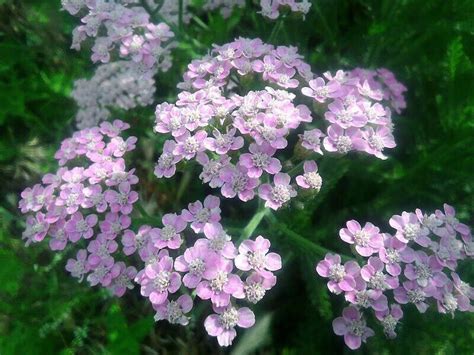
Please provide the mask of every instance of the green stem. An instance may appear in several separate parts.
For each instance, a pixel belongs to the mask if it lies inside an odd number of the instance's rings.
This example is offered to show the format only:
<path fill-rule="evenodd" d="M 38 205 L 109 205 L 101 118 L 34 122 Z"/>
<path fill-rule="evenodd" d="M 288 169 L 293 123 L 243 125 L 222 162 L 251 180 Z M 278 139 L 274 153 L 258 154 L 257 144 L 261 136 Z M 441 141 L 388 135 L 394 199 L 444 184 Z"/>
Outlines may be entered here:
<path fill-rule="evenodd" d="M 281 27 L 283 23 L 284 17 L 280 17 L 277 21 L 277 23 L 275 24 L 269 37 L 267 43 L 272 43 L 272 42 L 276 37 L 281 28 Z"/>
<path fill-rule="evenodd" d="M 143 206 L 139 203 L 135 204 L 135 206 L 143 217 L 147 218 L 151 218 L 151 217 L 146 211 Z"/>
<path fill-rule="evenodd" d="M 248 223 L 244 228 L 240 237 L 236 244 L 239 244 L 244 240 L 249 238 L 254 232 L 257 228 L 265 216 L 270 212 L 268 208 L 262 207 L 259 208 L 259 209 Z"/>
<path fill-rule="evenodd" d="M 315 243 L 295 232 L 282 223 L 278 222 L 275 216 L 270 213 L 266 218 L 268 221 L 272 231 L 275 233 L 283 235 L 293 241 L 295 245 L 296 245 L 302 249 L 311 251 L 318 256 L 323 257 L 328 253 L 335 253 L 335 252 Z M 355 259 L 352 257 L 340 254 L 342 260 L 346 261 Z"/>
<path fill-rule="evenodd" d="M 180 183 L 180 185 L 178 189 L 176 198 L 176 202 L 180 201 L 186 190 L 191 180 L 192 176 L 192 171 L 193 171 L 192 167 L 189 167 L 184 173 Z"/>

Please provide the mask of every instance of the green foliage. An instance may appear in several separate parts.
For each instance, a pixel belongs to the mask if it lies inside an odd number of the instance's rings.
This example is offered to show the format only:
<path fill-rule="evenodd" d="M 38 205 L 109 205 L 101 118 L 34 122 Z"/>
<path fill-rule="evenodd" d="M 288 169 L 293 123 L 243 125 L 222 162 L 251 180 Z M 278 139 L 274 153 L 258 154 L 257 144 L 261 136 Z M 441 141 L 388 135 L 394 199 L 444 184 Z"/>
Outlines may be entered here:
<path fill-rule="evenodd" d="M 280 272 L 278 285 L 256 309 L 257 318 L 261 323 L 242 336 L 234 349 L 236 354 L 255 352 L 273 354 L 349 353 L 340 339 L 332 334 L 331 321 L 343 309 L 342 299 L 330 296 L 323 280 L 316 276 L 313 265 L 329 250 L 350 255 L 350 249 L 339 240 L 337 232 L 347 219 L 370 221 L 389 231 L 386 221 L 393 214 L 419 207 L 432 210 L 447 202 L 455 206 L 462 221 L 474 226 L 474 152 L 472 138 L 474 134 L 474 2 L 470 0 L 443 1 L 401 0 L 317 0 L 304 22 L 293 16 L 274 22 L 263 19 L 249 0 L 247 8 L 238 10 L 226 21 L 215 12 L 202 14 L 197 0 L 193 4 L 198 15 L 180 34 L 172 70 L 157 77 L 156 103 L 175 100 L 177 83 L 190 60 L 206 53 L 213 43 L 224 43 L 237 36 L 258 37 L 276 44 L 296 45 L 316 72 L 355 67 L 387 67 L 408 87 L 406 112 L 395 119 L 397 147 L 385 162 L 358 155 L 318 162 L 324 186 L 317 196 L 303 195 L 287 208 L 272 214 L 254 202 L 246 204 L 224 203 L 225 223 L 235 237 L 265 234 L 284 258 L 284 271 Z M 87 53 L 70 51 L 71 32 L 77 21 L 59 10 L 60 1 L 0 1 L 0 266 L 0 354 L 94 354 L 215 353 L 219 351 L 203 332 L 201 324 L 209 309 L 199 308 L 200 316 L 185 330 L 152 321 L 152 309 L 136 291 L 118 301 L 105 292 L 79 284 L 65 273 L 64 265 L 72 250 L 54 256 L 44 244 L 24 248 L 20 237 L 24 222 L 16 207 L 19 194 L 24 187 L 38 182 L 40 176 L 55 166 L 52 155 L 62 139 L 71 134 L 75 106 L 68 96 L 74 80 L 91 75 L 92 69 Z M 196 172 L 190 163 L 171 180 L 158 181 L 151 172 L 162 140 L 152 133 L 153 108 L 133 110 L 119 117 L 132 122 L 133 133 L 141 139 L 133 160 L 140 178 L 140 195 L 146 202 L 141 217 L 156 220 L 161 214 L 184 207 L 187 203 L 204 195 L 203 186 L 192 183 Z M 392 354 L 471 354 L 474 341 L 474 316 L 465 313 L 454 320 L 431 311 L 423 315 L 408 307 L 398 340 L 388 341 L 380 334 L 357 353 Z M 474 270 L 465 265 L 461 271 L 467 280 L 474 282 Z"/>

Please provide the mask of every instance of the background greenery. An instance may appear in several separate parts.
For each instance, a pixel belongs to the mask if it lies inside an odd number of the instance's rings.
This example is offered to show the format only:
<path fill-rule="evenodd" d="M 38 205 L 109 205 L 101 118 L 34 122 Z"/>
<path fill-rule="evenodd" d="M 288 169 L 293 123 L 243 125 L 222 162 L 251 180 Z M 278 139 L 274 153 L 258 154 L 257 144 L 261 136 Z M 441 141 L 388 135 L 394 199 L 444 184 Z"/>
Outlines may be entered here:
<path fill-rule="evenodd" d="M 470 0 L 317 0 L 305 22 L 292 17 L 276 23 L 264 20 L 249 7 L 235 12 L 228 21 L 213 13 L 202 14 L 181 32 L 173 69 L 157 79 L 157 102 L 175 99 L 175 87 L 188 61 L 205 53 L 212 43 L 224 43 L 238 36 L 259 37 L 277 44 L 297 45 L 316 72 L 357 67 L 388 67 L 408 88 L 408 108 L 396 122 L 395 134 L 398 146 L 386 161 L 355 155 L 336 160 L 330 159 L 320 167 L 325 186 L 316 198 L 303 198 L 277 214 L 279 225 L 267 220 L 262 221 L 255 232 L 265 232 L 284 259 L 284 270 L 279 273 L 279 283 L 256 308 L 258 322 L 254 328 L 241 335 L 232 350 L 236 354 L 255 352 L 266 354 L 328 354 L 348 352 L 341 339 L 332 334 L 331 321 L 343 308 L 342 298 L 329 296 L 323 280 L 314 274 L 314 263 L 322 257 L 318 245 L 343 253 L 350 251 L 338 238 L 337 231 L 348 218 L 371 221 L 388 231 L 387 219 L 393 214 L 419 207 L 430 210 L 441 207 L 443 202 L 454 204 L 462 221 L 474 226 L 474 141 L 474 2 Z M 78 53 L 70 50 L 71 32 L 78 20 L 59 10 L 59 0 L 0 0 L 0 354 L 120 354 L 219 353 L 214 340 L 207 337 L 201 326 L 202 318 L 193 321 L 192 326 L 185 329 L 153 323 L 151 306 L 135 291 L 121 299 L 112 298 L 104 291 L 79 284 L 63 271 L 67 255 L 52 254 L 44 243 L 25 248 L 20 238 L 24 222 L 17 209 L 18 196 L 22 189 L 39 181 L 41 176 L 56 167 L 52 156 L 62 140 L 73 132 L 74 103 L 68 98 L 73 80 L 93 74 L 87 50 Z M 474 341 L 474 316 L 463 314 L 452 318 L 430 311 L 423 316 L 408 306 L 398 340 L 386 341 L 380 333 L 358 352 L 378 354 L 472 354 Z M 152 215 L 156 210 L 171 211 L 203 196 L 203 186 L 185 184 L 191 168 L 168 181 L 159 181 L 150 174 L 159 144 L 151 131 L 153 107 L 117 114 L 120 118 L 131 121 L 140 141 L 133 164 L 139 169 L 141 197 L 150 202 L 145 207 Z M 257 209 L 257 202 L 244 205 L 227 201 L 224 211 L 226 222 L 238 236 Z M 474 283 L 474 268 L 464 264 L 462 273 L 469 282 Z"/>

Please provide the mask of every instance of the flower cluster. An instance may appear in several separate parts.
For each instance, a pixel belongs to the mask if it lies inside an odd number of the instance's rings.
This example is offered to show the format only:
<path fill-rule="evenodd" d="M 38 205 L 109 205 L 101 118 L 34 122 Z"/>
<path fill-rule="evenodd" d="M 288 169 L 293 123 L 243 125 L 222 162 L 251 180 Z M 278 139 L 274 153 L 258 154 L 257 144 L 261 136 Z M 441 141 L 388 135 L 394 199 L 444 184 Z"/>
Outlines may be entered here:
<path fill-rule="evenodd" d="M 406 106 L 403 93 L 407 89 L 396 80 L 391 72 L 383 68 L 376 71 L 356 69 L 346 73 L 340 70 L 334 75 L 328 73 L 309 81 L 309 87 L 303 87 L 301 91 L 303 95 L 311 97 L 316 104 L 327 104 L 327 109 L 323 116 L 329 125 L 324 140 L 324 148 L 328 151 L 344 154 L 353 150 L 367 153 L 382 159 L 387 159 L 383 152 L 385 148 L 392 148 L 396 146 L 392 132 L 393 126 L 390 107 L 398 113 Z M 384 101 L 389 106 L 383 106 Z"/>
<path fill-rule="evenodd" d="M 75 118 L 76 122 L 76 126 L 80 129 L 97 126 L 102 121 L 109 119 L 111 115 L 110 108 L 118 108 L 124 110 L 128 110 L 140 106 L 144 107 L 152 104 L 155 91 L 155 81 L 152 77 L 153 71 L 148 72 L 149 75 L 143 75 L 138 67 L 135 63 L 128 61 L 119 61 L 99 65 L 91 79 L 79 79 L 74 84 L 74 88 L 71 95 L 79 108 Z"/>
<path fill-rule="evenodd" d="M 239 307 L 237 302 L 245 301 L 254 304 L 261 300 L 267 291 L 276 284 L 276 277 L 272 272 L 281 269 L 281 259 L 278 254 L 269 252 L 270 241 L 260 236 L 253 240 L 244 240 L 237 249 L 232 240 L 220 223 L 221 218 L 220 201 L 218 197 L 210 195 L 202 202 L 198 201 L 189 204 L 187 209 L 182 210 L 180 214 L 173 213 L 165 214 L 162 218 L 163 228 L 142 227 L 137 234 L 129 233 L 123 236 L 124 252 L 127 255 L 137 252 L 144 263 L 144 268 L 137 273 L 135 280 L 141 287 L 141 294 L 148 298 L 156 311 L 155 320 L 166 320 L 174 324 L 188 325 L 189 319 L 186 315 L 193 308 L 193 301 L 189 293 L 195 294 L 203 301 L 210 300 L 215 313 L 208 316 L 203 323 L 209 335 L 216 336 L 221 346 L 229 346 L 236 335 L 235 327 L 249 328 L 255 323 L 255 316 L 248 307 Z"/>
<path fill-rule="evenodd" d="M 210 300 L 215 313 L 206 318 L 205 327 L 209 334 L 217 337 L 220 345 L 229 346 L 236 335 L 235 326 L 247 328 L 255 323 L 254 313 L 247 307 L 238 307 L 237 299 L 255 304 L 276 284 L 276 277 L 273 273 L 281 268 L 281 259 L 278 254 L 269 252 L 270 241 L 259 235 L 255 240 L 245 240 L 237 248 L 220 223 L 221 219 L 220 201 L 218 197 L 208 195 L 203 202 L 198 201 L 191 203 L 180 214 L 170 213 L 162 217 L 163 228 L 158 228 L 147 225 L 140 226 L 136 232 L 131 229 L 133 207 L 138 199 L 138 193 L 131 188 L 139 182 L 133 170 L 126 170 L 123 155 L 135 148 L 136 137 L 122 138 L 120 134 L 130 126 L 116 119 L 113 123 L 104 122 L 98 127 L 78 131 L 70 138 L 63 141 L 55 156 L 61 166 L 55 174 L 46 174 L 41 183 L 22 191 L 19 206 L 22 213 L 28 214 L 23 238 L 27 245 L 42 241 L 49 234 L 49 247 L 54 251 L 62 251 L 70 244 L 80 245 L 75 257 L 67 261 L 66 270 L 81 281 L 86 278 L 91 286 L 100 285 L 109 289 L 117 296 L 121 296 L 137 282 L 141 287 L 141 294 L 149 298 L 156 312 L 155 319 L 186 325 L 190 319 L 185 315 L 193 308 L 193 299 L 186 291 L 178 297 L 174 297 L 182 285 L 203 300 Z M 145 265 L 138 273 L 135 267 L 126 264 L 132 254 L 137 254 Z M 119 261 L 119 242 L 121 243 L 124 261 Z"/>
<path fill-rule="evenodd" d="M 375 333 L 367 325 L 362 312 L 373 310 L 387 337 L 395 339 L 397 324 L 403 316 L 402 305 L 412 304 L 423 314 L 431 304 L 436 305 L 438 312 L 454 315 L 455 311 L 466 312 L 474 312 L 474 306 L 470 303 L 474 298 L 474 288 L 461 280 L 457 272 L 458 261 L 474 257 L 474 243 L 469 227 L 459 222 L 452 207 L 445 203 L 444 211 L 438 210 L 432 214 L 426 214 L 418 209 L 413 213 L 404 212 L 400 215 L 395 215 L 388 221 L 395 230 L 395 234 L 380 233 L 380 229 L 368 222 L 363 226 L 354 220 L 348 221 L 345 228 L 341 229 L 339 234 L 342 240 L 352 245 L 359 256 L 367 258 L 366 264 L 361 266 L 355 261 L 350 260 L 342 264 L 340 255 L 328 253 L 325 258 L 317 264 L 316 270 L 319 275 L 329 279 L 327 286 L 332 293 L 339 294 L 343 293 L 350 305 L 344 309 L 342 317 L 337 318 L 332 322 L 335 334 L 344 336 L 345 342 L 349 348 L 356 349 Z"/>
<path fill-rule="evenodd" d="M 79 50 L 82 42 L 88 38 L 95 38 L 91 57 L 92 61 L 106 63 L 110 61 L 112 51 L 117 52 L 122 58 L 129 59 L 138 64 L 144 73 L 152 68 L 164 71 L 168 70 L 171 66 L 171 58 L 170 51 L 176 45 L 171 39 L 175 36 L 168 25 L 164 23 L 155 24 L 151 22 L 149 13 L 143 7 L 137 6 L 128 7 L 116 1 L 92 0 L 62 0 L 63 8 L 72 15 L 80 15 L 82 24 L 74 29 L 72 48 Z"/>
<path fill-rule="evenodd" d="M 287 10 L 294 13 L 301 14 L 304 16 L 308 13 L 311 7 L 311 2 L 307 0 L 260 0 L 261 9 L 260 13 L 265 17 L 272 19 L 276 19 L 280 16 L 280 12 Z"/>
<path fill-rule="evenodd" d="M 320 77 L 316 78 L 295 47 L 274 46 L 263 43 L 260 39 L 249 39 L 239 38 L 233 42 L 215 47 L 211 55 L 191 62 L 183 76 L 185 80 L 177 86 L 182 89 L 175 104 L 164 103 L 157 106 L 155 132 L 170 135 L 174 138 L 166 141 L 155 168 L 155 176 L 169 178 L 175 174 L 177 163 L 195 159 L 202 167 L 201 180 L 214 188 L 220 188 L 223 196 L 229 198 L 237 197 L 243 201 L 251 200 L 257 194 L 266 201 L 266 206 L 277 209 L 297 195 L 289 173 L 304 170 L 295 180 L 298 187 L 319 191 L 323 183 L 314 160 L 301 162 L 288 173 L 282 172 L 282 167 L 294 162 L 282 162 L 276 155 L 277 151 L 288 148 L 289 134 L 304 124 L 304 129 L 297 146 L 307 151 L 306 157 L 323 153 L 321 145 L 329 152 L 346 153 L 354 149 L 366 152 L 383 159 L 382 148 L 395 146 L 391 130 L 391 110 L 378 102 L 384 99 L 391 100 L 399 84 L 394 79 L 378 80 L 375 76 L 369 81 L 365 71 L 344 72 L 339 70 L 335 76 L 325 72 L 326 81 Z M 325 112 L 323 120 L 314 120 L 307 105 L 297 103 L 297 96 L 288 90 L 299 89 L 307 96 L 311 96 Z M 240 92 L 246 85 L 263 86 L 262 90 L 253 90 L 246 93 Z M 273 184 L 261 184 L 261 180 L 273 180 Z"/>
<path fill-rule="evenodd" d="M 66 268 L 73 276 L 81 280 L 86 277 L 91 286 L 100 285 L 109 289 L 117 296 L 122 296 L 127 289 L 133 288 L 132 281 L 136 274 L 136 269 L 113 256 L 118 249 L 117 237 L 126 233 L 131 224 L 130 216 L 134 204 L 138 199 L 138 193 L 131 188 L 139 182 L 132 169 L 127 171 L 123 157 L 125 153 L 134 149 L 137 140 L 134 136 L 124 139 L 120 134 L 130 126 L 116 119 L 113 123 L 105 122 L 98 127 L 78 131 L 70 138 L 63 141 L 55 156 L 61 166 L 55 174 L 47 174 L 43 177 L 42 182 L 24 190 L 21 194 L 19 205 L 21 212 L 28 215 L 23 237 L 26 241 L 26 245 L 44 240 L 49 234 L 49 247 L 54 251 L 64 250 L 68 244 L 76 244 L 82 246 L 75 259 L 69 259 Z"/>

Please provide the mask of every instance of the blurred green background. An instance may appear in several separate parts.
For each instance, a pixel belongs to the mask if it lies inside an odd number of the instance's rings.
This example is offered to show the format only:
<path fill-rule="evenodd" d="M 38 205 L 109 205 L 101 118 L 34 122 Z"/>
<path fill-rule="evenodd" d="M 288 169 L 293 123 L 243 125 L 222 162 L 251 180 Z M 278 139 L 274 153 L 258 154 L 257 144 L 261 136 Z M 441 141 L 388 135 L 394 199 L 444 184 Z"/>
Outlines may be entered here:
<path fill-rule="evenodd" d="M 338 238 L 337 232 L 349 218 L 372 222 L 389 232 L 388 217 L 404 210 L 411 211 L 418 207 L 432 212 L 446 202 L 455 206 L 462 222 L 474 226 L 474 0 L 317 0 L 305 22 L 295 17 L 287 18 L 275 32 L 275 24 L 261 18 L 249 2 L 247 10 L 238 10 L 226 21 L 216 13 L 200 14 L 185 30 L 186 34 L 177 50 L 172 70 L 157 79 L 156 103 L 175 99 L 176 86 L 188 61 L 206 53 L 212 43 L 224 43 L 238 36 L 271 38 L 274 44 L 296 45 L 316 72 L 357 67 L 387 67 L 408 87 L 406 111 L 395 122 L 396 147 L 385 162 L 358 155 L 324 161 L 320 168 L 325 186 L 314 199 L 302 199 L 276 214 L 284 227 L 304 238 L 300 239 L 271 224 L 262 223 L 256 231 L 265 232 L 284 259 L 284 270 L 279 273 L 279 283 L 256 308 L 257 326 L 239 336 L 233 349 L 221 351 L 200 326 L 204 318 L 195 320 L 185 329 L 153 322 L 151 308 L 136 290 L 121 299 L 112 298 L 105 291 L 88 287 L 69 277 L 63 268 L 68 254 L 54 254 L 42 243 L 25 248 L 20 237 L 25 223 L 17 208 L 19 193 L 26 187 L 37 183 L 43 174 L 56 168 L 53 155 L 62 140 L 73 132 L 74 103 L 69 97 L 74 79 L 91 76 L 94 68 L 89 59 L 89 51 L 76 52 L 69 49 L 72 30 L 79 21 L 60 10 L 60 0 L 0 0 L 0 354 L 206 354 L 210 353 L 309 354 L 351 353 L 332 332 L 331 321 L 343 309 L 342 297 L 330 296 L 323 280 L 315 275 L 314 265 L 322 256 L 311 243 L 345 254 L 350 251 Z M 460 313 L 454 320 L 433 310 L 422 316 L 412 307 L 407 307 L 397 341 L 385 340 L 381 331 L 356 353 L 387 354 L 472 354 L 474 350 L 474 315 Z M 133 122 L 133 133 L 141 139 L 132 163 L 139 170 L 141 195 L 148 202 L 147 209 L 152 212 L 158 207 L 166 212 L 203 196 L 204 188 L 198 184 L 189 186 L 184 197 L 178 190 L 183 173 L 167 181 L 159 181 L 151 175 L 158 141 L 152 133 L 153 111 L 151 107 L 117 114 L 119 118 Z M 239 231 L 258 209 L 256 201 L 246 205 L 224 200 L 226 223 Z M 461 275 L 474 284 L 474 267 L 461 265 Z"/>

